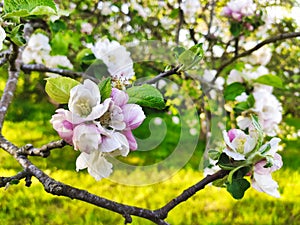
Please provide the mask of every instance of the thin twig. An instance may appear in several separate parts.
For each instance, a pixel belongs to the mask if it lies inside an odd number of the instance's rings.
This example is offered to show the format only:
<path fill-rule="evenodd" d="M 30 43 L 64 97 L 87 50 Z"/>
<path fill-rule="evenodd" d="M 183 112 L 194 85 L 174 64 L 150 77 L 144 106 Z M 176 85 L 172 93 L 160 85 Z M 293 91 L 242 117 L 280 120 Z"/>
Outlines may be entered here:
<path fill-rule="evenodd" d="M 165 77 L 176 74 L 177 74 L 177 75 L 182 73 L 177 70 L 181 67 L 179 66 L 177 66 L 167 71 L 161 73 L 156 76 L 155 77 L 144 82 L 142 83 L 148 84 L 152 84 Z"/>
<path fill-rule="evenodd" d="M 186 201 L 188 199 L 192 196 L 196 194 L 199 190 L 203 189 L 206 185 L 214 181 L 222 178 L 226 176 L 231 171 L 225 170 L 221 170 L 211 175 L 209 175 L 194 185 L 183 191 L 182 194 L 175 198 L 171 200 L 171 201 L 161 208 L 157 210 L 154 211 L 159 213 L 159 217 L 163 219 L 167 217 L 168 213 L 174 208 L 182 202 Z"/>
<path fill-rule="evenodd" d="M 57 140 L 59 141 L 54 141 L 44 145 L 42 147 L 38 148 L 34 148 L 33 145 L 29 144 L 26 145 L 20 148 L 17 153 L 20 154 L 25 155 L 36 156 L 47 157 L 50 155 L 50 151 L 53 149 L 62 148 L 68 144 L 63 140 Z"/>
<path fill-rule="evenodd" d="M 298 37 L 300 36 L 300 32 L 293 32 L 291 33 L 286 33 L 275 36 L 267 39 L 257 44 L 257 45 L 250 49 L 244 52 L 239 54 L 232 58 L 226 61 L 222 64 L 220 66 L 217 70 L 217 71 L 216 75 L 212 81 L 213 84 L 223 70 L 229 65 L 233 63 L 238 59 L 249 55 L 255 51 L 259 49 L 265 45 L 276 42 L 277 41 L 287 39 Z"/>
<path fill-rule="evenodd" d="M 26 178 L 28 176 L 28 172 L 26 171 L 22 171 L 17 174 L 13 176 L 9 177 L 0 177 L 0 188 L 2 187 L 6 187 L 8 183 L 10 183 L 12 181 L 16 180 L 20 181 L 22 179 Z"/>

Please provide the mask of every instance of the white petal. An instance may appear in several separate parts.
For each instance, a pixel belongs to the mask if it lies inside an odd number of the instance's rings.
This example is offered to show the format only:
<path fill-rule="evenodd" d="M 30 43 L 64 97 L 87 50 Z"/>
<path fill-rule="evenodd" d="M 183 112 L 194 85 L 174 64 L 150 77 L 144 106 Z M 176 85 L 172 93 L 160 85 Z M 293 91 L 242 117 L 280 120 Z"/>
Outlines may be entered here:
<path fill-rule="evenodd" d="M 277 182 L 273 180 L 271 175 L 270 174 L 266 175 L 262 175 L 255 173 L 253 175 L 252 183 L 252 187 L 261 192 L 264 192 L 274 197 L 279 198 L 280 196 L 280 194 L 278 190 L 278 186 Z"/>
<path fill-rule="evenodd" d="M 235 152 L 231 151 L 226 148 L 223 150 L 223 152 L 235 160 L 245 160 L 245 156 L 237 152 Z"/>
<path fill-rule="evenodd" d="M 112 164 L 107 161 L 101 154 L 99 151 L 93 151 L 91 154 L 83 153 L 80 154 L 76 161 L 76 171 L 87 168 L 90 175 L 94 177 L 97 181 L 101 180 L 101 179 L 109 176 L 112 172 Z"/>

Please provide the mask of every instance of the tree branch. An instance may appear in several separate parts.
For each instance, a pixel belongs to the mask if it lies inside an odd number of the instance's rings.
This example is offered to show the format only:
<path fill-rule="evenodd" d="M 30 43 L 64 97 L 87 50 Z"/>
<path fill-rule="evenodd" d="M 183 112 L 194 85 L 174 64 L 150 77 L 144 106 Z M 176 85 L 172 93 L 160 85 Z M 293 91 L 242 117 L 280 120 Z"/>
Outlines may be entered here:
<path fill-rule="evenodd" d="M 8 184 L 12 181 L 16 180 L 20 181 L 22 179 L 26 178 L 28 176 L 28 172 L 24 171 L 22 171 L 20 172 L 14 176 L 8 177 L 0 177 L 0 188 L 3 187 L 7 187 L 7 183 Z"/>
<path fill-rule="evenodd" d="M 159 218 L 163 218 L 161 219 L 167 218 L 169 212 L 178 205 L 182 202 L 183 202 L 187 200 L 192 196 L 196 194 L 199 190 L 203 189 L 206 185 L 214 181 L 222 178 L 229 174 L 230 171 L 226 170 L 221 170 L 211 175 L 209 175 L 194 185 L 183 191 L 182 194 L 175 198 L 171 200 L 171 201 L 161 208 L 154 211 L 157 212 L 159 214 Z"/>
<path fill-rule="evenodd" d="M 300 32 L 295 32 L 291 33 L 286 33 L 275 36 L 265 40 L 257 44 L 257 45 L 250 49 L 242 53 L 241 53 L 226 61 L 222 64 L 220 66 L 217 70 L 216 76 L 215 77 L 212 82 L 216 82 L 215 81 L 220 74 L 226 67 L 234 62 L 238 59 L 249 55 L 255 51 L 259 49 L 265 45 L 276 42 L 277 41 L 287 39 L 298 37 L 300 36 Z"/>
<path fill-rule="evenodd" d="M 146 81 L 141 83 L 149 84 L 152 84 L 165 77 L 175 74 L 180 74 L 182 73 L 177 70 L 182 66 L 177 66 L 167 71 L 161 73 L 151 79 L 150 79 Z"/>
<path fill-rule="evenodd" d="M 19 56 L 19 47 L 14 44 L 12 44 L 12 52 L 9 58 L 9 73 L 5 88 L 2 96 L 0 102 L 0 133 L 1 133 L 4 120 L 6 114 L 9 106 L 12 100 L 16 87 L 18 79 L 19 73 L 19 68 L 20 66 L 18 60 L 17 60 Z"/>
<path fill-rule="evenodd" d="M 54 141 L 44 145 L 42 147 L 38 148 L 34 148 L 33 145 L 29 144 L 26 145 L 20 148 L 17 153 L 20 154 L 25 155 L 36 156 L 40 156 L 45 158 L 49 156 L 52 149 L 61 148 L 62 148 L 67 145 L 69 145 L 63 140 L 57 140 L 59 141 Z"/>
<path fill-rule="evenodd" d="M 21 70 L 23 70 L 25 72 L 37 71 L 38 72 L 49 72 L 58 74 L 73 78 L 77 77 L 81 77 L 84 76 L 84 73 L 72 71 L 70 70 L 55 68 L 51 68 L 44 66 L 46 65 L 40 64 L 22 64 L 21 66 Z"/>

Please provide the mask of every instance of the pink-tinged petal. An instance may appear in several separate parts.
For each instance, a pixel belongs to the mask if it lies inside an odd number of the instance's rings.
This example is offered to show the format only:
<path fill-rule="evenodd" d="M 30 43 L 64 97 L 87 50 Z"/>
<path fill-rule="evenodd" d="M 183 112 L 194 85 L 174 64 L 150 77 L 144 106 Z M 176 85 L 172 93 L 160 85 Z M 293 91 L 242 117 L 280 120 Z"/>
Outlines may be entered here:
<path fill-rule="evenodd" d="M 265 175 L 270 174 L 275 171 L 281 168 L 283 164 L 281 156 L 277 153 L 275 153 L 274 158 L 274 162 L 272 166 L 272 167 L 265 168 L 264 166 L 266 165 L 267 161 L 265 159 L 260 161 L 259 162 L 255 164 L 254 169 L 255 173 L 262 175 Z"/>
<path fill-rule="evenodd" d="M 76 161 L 76 170 L 78 171 L 83 169 L 88 168 L 88 173 L 92 176 L 98 181 L 109 176 L 112 172 L 112 164 L 107 161 L 101 154 L 99 151 L 94 151 L 90 154 L 88 154 L 84 152 L 80 154 Z"/>
<path fill-rule="evenodd" d="M 61 138 L 67 142 L 67 143 L 72 145 L 73 130 L 75 125 L 71 123 L 71 122 L 67 120 L 67 116 L 70 112 L 66 110 L 62 109 L 59 109 L 55 111 L 58 113 L 53 115 L 51 120 L 49 121 L 51 122 L 53 127 L 58 133 Z"/>
<path fill-rule="evenodd" d="M 225 142 L 225 143 L 231 150 L 235 150 L 235 147 L 232 145 L 228 134 L 227 131 L 224 130 L 223 133 L 223 138 Z"/>
<path fill-rule="evenodd" d="M 120 107 L 124 106 L 128 101 L 129 98 L 127 93 L 116 88 L 112 88 L 111 97 L 115 104 Z"/>
<path fill-rule="evenodd" d="M 235 140 L 235 138 L 238 134 L 238 130 L 236 129 L 230 129 L 227 133 L 228 136 L 231 143 L 233 140 L 234 138 Z"/>
<path fill-rule="evenodd" d="M 135 138 L 131 130 L 129 128 L 128 130 L 124 130 L 122 133 L 126 136 L 127 139 L 129 144 L 129 148 L 132 150 L 136 150 L 137 148 L 137 143 Z"/>
<path fill-rule="evenodd" d="M 127 104 L 122 107 L 122 108 L 124 116 L 124 120 L 127 126 L 127 128 L 134 129 L 141 125 L 141 124 L 144 120 L 146 117 L 142 109 L 139 105 L 135 104 Z"/>
<path fill-rule="evenodd" d="M 267 193 L 268 194 L 274 197 L 279 198 L 280 196 L 280 194 L 278 190 L 278 186 L 277 182 L 273 180 L 271 175 L 270 174 L 264 175 L 266 174 L 262 175 L 257 173 L 254 173 L 252 179 L 252 187 L 258 191 Z"/>

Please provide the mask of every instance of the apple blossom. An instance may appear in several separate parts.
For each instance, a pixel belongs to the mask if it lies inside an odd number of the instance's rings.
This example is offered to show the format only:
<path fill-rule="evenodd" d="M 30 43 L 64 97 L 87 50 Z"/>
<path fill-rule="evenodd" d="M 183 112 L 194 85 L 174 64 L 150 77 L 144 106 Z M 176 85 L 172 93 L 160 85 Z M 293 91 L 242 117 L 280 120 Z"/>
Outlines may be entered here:
<path fill-rule="evenodd" d="M 89 79 L 85 80 L 83 84 L 80 84 L 72 88 L 70 92 L 70 98 L 68 103 L 68 107 L 70 111 L 79 117 L 85 118 L 85 120 L 93 120 L 100 117 L 102 115 L 107 111 L 109 105 L 107 104 L 100 105 L 100 102 L 101 98 L 98 86 L 93 82 Z"/>
<path fill-rule="evenodd" d="M 246 160 L 245 155 L 252 151 L 255 147 L 257 143 L 257 138 L 250 135 L 245 134 L 242 130 L 236 129 L 232 129 L 227 132 L 223 130 L 223 137 L 226 144 L 226 148 L 222 151 L 226 154 L 231 157 L 235 160 Z"/>
<path fill-rule="evenodd" d="M 74 124 L 73 124 L 71 120 L 72 118 L 71 112 L 67 110 L 62 109 L 58 109 L 57 108 L 56 113 L 58 113 L 53 115 L 51 120 L 49 121 L 51 122 L 54 129 L 58 132 L 59 136 L 67 142 L 67 143 L 72 145 L 73 143 L 72 139 L 73 135 Z"/>
<path fill-rule="evenodd" d="M 89 23 L 87 22 L 83 22 L 81 25 L 81 30 L 79 30 L 83 33 L 90 35 L 91 34 L 93 30 L 93 26 Z"/>
<path fill-rule="evenodd" d="M 199 0 L 185 0 L 180 4 L 180 8 L 181 8 L 184 14 L 185 20 L 188 23 L 194 23 L 196 22 L 195 18 L 197 18 L 197 16 L 196 14 L 200 7 L 201 6 Z"/>
<path fill-rule="evenodd" d="M 221 13 L 222 15 L 232 18 L 233 20 L 240 21 L 245 17 L 250 16 L 254 14 L 256 9 L 256 4 L 251 0 L 231 0 L 231 1 L 227 3 L 227 4 L 223 9 Z"/>
<path fill-rule="evenodd" d="M 41 64 L 44 63 L 44 62 L 49 55 L 51 50 L 51 47 L 49 43 L 49 38 L 43 34 L 39 33 L 31 35 L 31 36 L 26 47 L 25 48 L 22 54 L 22 59 L 24 63 L 31 63 L 33 62 Z"/>
<path fill-rule="evenodd" d="M 90 47 L 93 53 L 97 59 L 101 59 L 105 64 L 106 65 L 111 76 L 119 80 L 124 81 L 131 79 L 134 74 L 133 66 L 133 62 L 130 56 L 130 52 L 128 52 L 124 46 L 121 46 L 119 42 L 115 41 L 110 41 L 107 39 L 102 39 L 104 40 L 98 40 L 95 44 L 95 45 Z"/>
<path fill-rule="evenodd" d="M 73 135 L 73 139 L 72 139 L 74 147 L 75 150 L 79 150 L 82 152 L 90 153 L 93 151 L 98 150 L 100 144 L 102 140 L 101 137 L 100 132 L 96 125 L 94 124 L 86 124 L 82 123 L 74 128 Z"/>
<path fill-rule="evenodd" d="M 268 135 L 271 136 L 275 136 L 278 128 L 278 124 L 281 122 L 282 118 L 282 108 L 281 104 L 277 99 L 272 93 L 270 93 L 268 89 L 258 88 L 260 89 L 255 89 L 257 90 L 253 92 L 253 96 L 255 100 L 255 103 L 253 108 L 249 109 L 250 110 L 258 115 L 259 122 L 261 123 L 263 131 Z M 238 126 L 242 129 L 246 129 L 251 123 L 251 121 L 249 117 L 240 116 L 237 119 Z"/>
<path fill-rule="evenodd" d="M 267 164 L 267 160 L 264 159 L 260 161 L 255 164 L 253 173 L 252 178 L 252 187 L 259 191 L 264 192 L 274 197 L 280 198 L 280 194 L 278 190 L 278 186 L 277 182 L 272 179 L 271 173 L 281 168 L 283 164 L 281 156 L 277 153 L 276 153 L 278 149 L 278 144 L 280 140 L 279 138 L 272 138 L 271 140 L 260 148 L 259 151 L 264 151 L 269 144 L 270 148 L 265 154 L 272 157 L 273 159 L 273 165 L 270 167 L 265 167 Z"/>
<path fill-rule="evenodd" d="M 108 176 L 112 171 L 112 165 L 107 161 L 105 157 L 110 156 L 127 156 L 130 150 L 137 150 L 137 144 L 131 130 L 138 128 L 145 118 L 144 112 L 140 106 L 135 104 L 128 104 L 129 97 L 127 93 L 116 88 L 112 88 L 110 97 L 101 102 L 101 96 L 99 88 L 95 83 L 88 79 L 83 82 L 70 89 L 70 95 L 68 105 L 69 110 L 62 109 L 58 109 L 52 117 L 51 122 L 54 128 L 63 139 L 71 145 L 73 145 L 75 150 L 80 150 L 81 153 L 76 162 L 76 171 L 88 168 L 88 172 L 97 180 Z"/>

